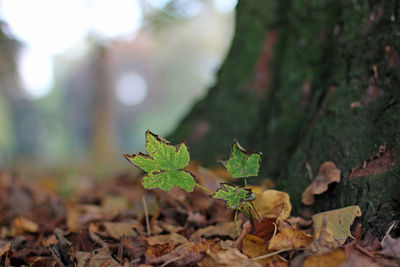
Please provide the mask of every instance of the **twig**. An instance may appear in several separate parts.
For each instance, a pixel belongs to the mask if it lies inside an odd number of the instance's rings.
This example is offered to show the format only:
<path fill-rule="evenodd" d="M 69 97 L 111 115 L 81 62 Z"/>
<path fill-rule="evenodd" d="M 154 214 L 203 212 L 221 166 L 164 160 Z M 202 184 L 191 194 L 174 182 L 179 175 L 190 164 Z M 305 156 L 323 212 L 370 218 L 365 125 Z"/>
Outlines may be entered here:
<path fill-rule="evenodd" d="M 109 245 L 93 232 L 89 230 L 89 235 L 92 240 L 103 248 L 108 248 L 109 246 Z"/>
<path fill-rule="evenodd" d="M 164 267 L 171 263 L 176 261 L 184 257 L 182 254 L 181 256 L 171 259 L 165 262 L 161 265 L 160 266 L 160 267 Z"/>
<path fill-rule="evenodd" d="M 395 220 L 389 228 L 382 240 L 381 243 L 381 245 L 390 233 L 392 229 L 393 229 L 396 224 L 396 222 Z"/>
<path fill-rule="evenodd" d="M 284 252 L 289 251 L 294 249 L 290 248 L 288 249 L 282 249 L 268 254 L 260 256 L 254 258 L 250 258 L 254 261 L 262 259 L 265 259 L 274 255 Z"/>
<path fill-rule="evenodd" d="M 149 217 L 149 216 L 146 200 L 144 195 L 142 198 L 142 200 L 144 208 L 145 218 L 146 222 L 147 234 L 149 237 L 151 234 L 150 224 Z"/>
<path fill-rule="evenodd" d="M 61 260 L 58 256 L 54 251 L 53 248 L 50 247 L 49 249 L 53 258 L 58 266 L 62 267 L 66 267 L 65 266 Z"/>

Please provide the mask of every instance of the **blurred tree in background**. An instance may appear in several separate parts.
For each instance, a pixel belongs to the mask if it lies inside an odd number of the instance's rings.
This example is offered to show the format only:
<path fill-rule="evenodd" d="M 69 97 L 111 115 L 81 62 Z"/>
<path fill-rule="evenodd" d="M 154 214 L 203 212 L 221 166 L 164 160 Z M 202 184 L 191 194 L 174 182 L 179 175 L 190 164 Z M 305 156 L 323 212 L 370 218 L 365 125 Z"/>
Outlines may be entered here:
<path fill-rule="evenodd" d="M 235 137 L 247 149 L 263 152 L 261 172 L 262 177 L 274 177 L 278 188 L 289 193 L 296 212 L 318 211 L 358 204 L 363 209 L 363 229 L 373 229 L 374 233 L 383 236 L 389 227 L 400 215 L 400 164 L 397 159 L 400 151 L 400 24 L 400 0 L 375 0 L 371 1 L 351 0 L 340 1 L 296 0 L 255 0 L 251 1 L 240 1 L 237 7 L 236 30 L 232 46 L 228 56 L 218 74 L 218 81 L 205 98 L 199 101 L 173 134 L 168 138 L 174 143 L 186 138 L 193 157 L 208 166 L 216 164 L 216 159 L 224 157 L 228 154 L 230 145 Z M 324 161 L 332 161 L 341 169 L 342 181 L 338 186 L 332 186 L 329 193 L 318 197 L 315 205 L 310 208 L 301 204 L 301 194 L 313 178 L 310 173 L 316 174 Z"/>

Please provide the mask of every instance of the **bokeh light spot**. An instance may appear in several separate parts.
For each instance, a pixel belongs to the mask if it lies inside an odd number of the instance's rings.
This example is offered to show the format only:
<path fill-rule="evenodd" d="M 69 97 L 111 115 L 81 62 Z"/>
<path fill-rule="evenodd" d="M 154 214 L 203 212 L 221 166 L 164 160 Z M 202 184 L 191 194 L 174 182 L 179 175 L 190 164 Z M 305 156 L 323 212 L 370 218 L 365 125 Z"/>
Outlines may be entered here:
<path fill-rule="evenodd" d="M 146 82 L 142 76 L 135 72 L 129 72 L 121 75 L 116 84 L 116 95 L 118 100 L 122 103 L 129 106 L 137 105 L 143 102 L 147 95 L 148 91 Z"/>

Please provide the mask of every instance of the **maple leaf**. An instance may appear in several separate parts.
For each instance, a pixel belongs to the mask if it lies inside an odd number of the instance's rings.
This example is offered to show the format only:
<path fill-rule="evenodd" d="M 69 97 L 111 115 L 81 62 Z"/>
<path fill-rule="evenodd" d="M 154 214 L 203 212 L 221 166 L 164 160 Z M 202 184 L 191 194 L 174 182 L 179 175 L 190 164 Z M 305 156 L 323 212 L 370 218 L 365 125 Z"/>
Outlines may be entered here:
<path fill-rule="evenodd" d="M 228 207 L 231 208 L 236 208 L 240 206 L 241 202 L 248 201 L 253 201 L 255 198 L 255 196 L 250 189 L 243 188 L 225 183 L 221 183 L 221 189 L 218 189 L 212 196 L 212 198 L 216 199 L 220 199 L 226 201 Z"/>
<path fill-rule="evenodd" d="M 144 188 L 149 189 L 159 188 L 168 191 L 177 186 L 189 192 L 192 192 L 196 184 L 194 177 L 191 173 L 182 169 L 189 165 L 190 158 L 188 150 L 184 142 L 176 147 L 172 145 L 166 140 L 154 134 L 148 130 L 146 133 L 146 148 L 148 155 L 139 152 L 139 153 L 130 155 L 124 153 L 124 157 L 133 164 L 147 173 L 142 182 Z"/>
<path fill-rule="evenodd" d="M 261 153 L 256 153 L 249 155 L 246 152 L 239 144 L 237 140 L 235 140 L 232 146 L 231 156 L 229 160 L 225 161 L 221 161 L 221 162 L 232 176 L 232 177 L 237 178 L 241 178 L 253 176 L 257 176 L 258 175 L 261 156 Z"/>

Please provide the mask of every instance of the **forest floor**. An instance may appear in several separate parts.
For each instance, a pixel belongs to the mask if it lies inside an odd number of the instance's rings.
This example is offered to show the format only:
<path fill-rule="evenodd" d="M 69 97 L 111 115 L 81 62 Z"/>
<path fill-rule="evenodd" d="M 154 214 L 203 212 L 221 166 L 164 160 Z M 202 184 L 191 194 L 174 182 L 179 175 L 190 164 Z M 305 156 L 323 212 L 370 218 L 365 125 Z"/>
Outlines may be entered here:
<path fill-rule="evenodd" d="M 257 213 L 249 217 L 240 212 L 235 221 L 235 210 L 227 208 L 224 201 L 210 198 L 207 193 L 197 189 L 192 194 L 176 188 L 168 193 L 160 190 L 144 190 L 141 184 L 141 177 L 125 174 L 102 180 L 86 178 L 78 181 L 71 196 L 66 199 L 59 196 L 51 179 L 34 180 L 22 179 L 8 173 L 0 173 L 0 266 L 7 266 L 155 266 L 227 266 L 232 267 L 257 266 L 400 266 L 400 238 L 390 237 L 390 231 L 381 241 L 372 236 L 363 236 L 358 216 L 362 216 L 359 207 L 355 206 L 303 218 L 290 216 L 291 206 L 289 197 L 286 193 L 268 189 L 271 183 L 251 188 L 257 193 L 257 199 L 254 203 Z M 196 182 L 207 188 L 216 189 L 221 182 L 230 182 L 229 174 L 223 169 L 208 170 L 192 162 L 187 169 L 196 176 Z"/>

